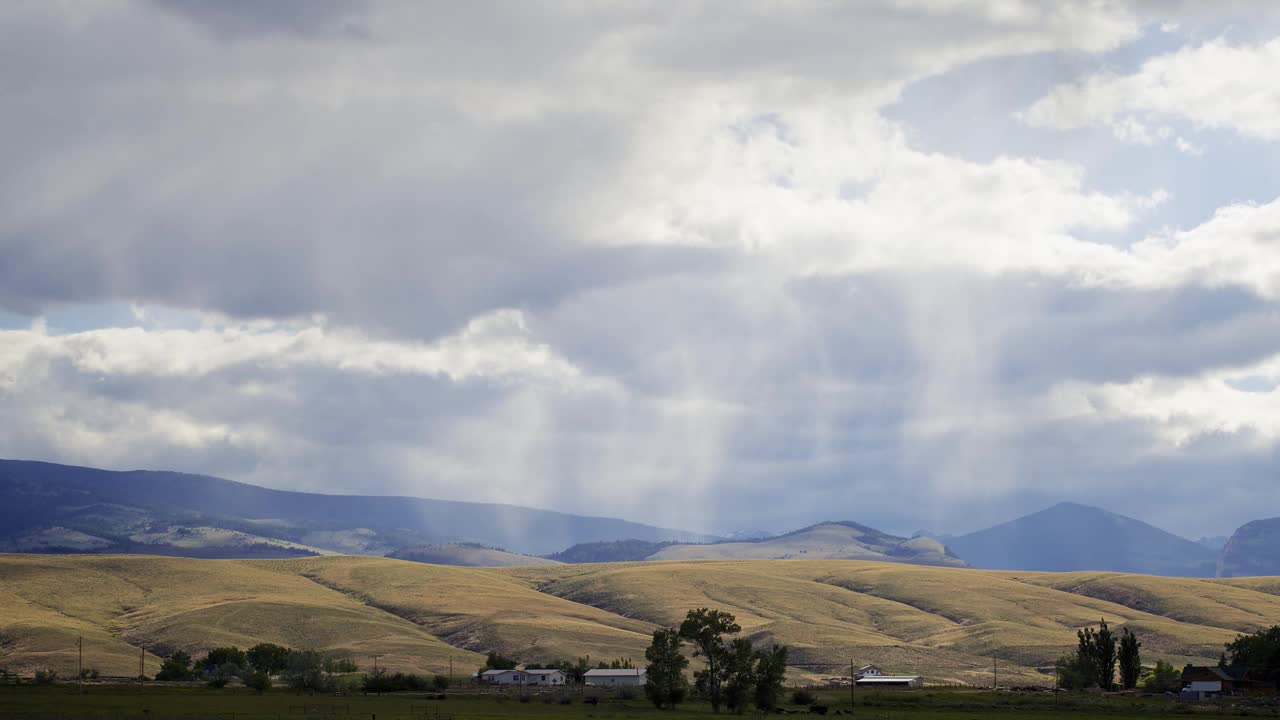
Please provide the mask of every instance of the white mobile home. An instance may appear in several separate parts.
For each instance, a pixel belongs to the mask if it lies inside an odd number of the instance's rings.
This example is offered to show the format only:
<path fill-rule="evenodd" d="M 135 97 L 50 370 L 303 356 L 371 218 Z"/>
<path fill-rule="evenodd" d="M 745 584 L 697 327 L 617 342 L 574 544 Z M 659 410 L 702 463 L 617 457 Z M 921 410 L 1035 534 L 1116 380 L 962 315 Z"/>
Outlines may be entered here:
<path fill-rule="evenodd" d="M 567 678 L 564 672 L 558 669 L 528 669 L 523 671 L 526 678 L 525 684 L 533 686 L 561 686 L 566 684 Z"/>
<path fill-rule="evenodd" d="M 600 687 L 641 686 L 645 684 L 647 680 L 645 670 L 638 668 L 630 669 L 596 669 L 588 670 L 585 674 L 584 681 L 586 685 Z"/>
<path fill-rule="evenodd" d="M 518 670 L 498 670 L 494 669 L 485 671 L 479 675 L 479 683 L 483 685 L 523 685 L 528 683 L 527 672 Z"/>

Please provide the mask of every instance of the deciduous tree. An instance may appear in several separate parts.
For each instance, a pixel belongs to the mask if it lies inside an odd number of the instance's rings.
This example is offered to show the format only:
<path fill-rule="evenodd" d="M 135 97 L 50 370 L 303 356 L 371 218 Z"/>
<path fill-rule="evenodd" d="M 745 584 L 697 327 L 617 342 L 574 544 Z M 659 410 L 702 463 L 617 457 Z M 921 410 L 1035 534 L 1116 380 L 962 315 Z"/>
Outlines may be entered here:
<path fill-rule="evenodd" d="M 663 629 L 654 632 L 651 646 L 646 650 L 645 656 L 647 662 L 645 694 L 658 709 L 672 709 L 685 698 L 688 688 L 688 681 L 684 674 L 689 662 L 681 653 L 682 639 L 678 631 L 671 629 Z"/>

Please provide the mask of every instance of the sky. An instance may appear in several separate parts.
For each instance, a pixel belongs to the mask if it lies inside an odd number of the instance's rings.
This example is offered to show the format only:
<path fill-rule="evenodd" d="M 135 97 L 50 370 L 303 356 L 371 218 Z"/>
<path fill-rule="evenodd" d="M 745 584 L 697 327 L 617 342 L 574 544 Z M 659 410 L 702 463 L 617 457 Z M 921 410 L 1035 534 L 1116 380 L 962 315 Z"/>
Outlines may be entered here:
<path fill-rule="evenodd" d="M 887 0 L 883 2 L 476 2 L 16 0 L 0 7 L 0 457 L 209 474 L 277 488 L 504 502 L 709 531 L 788 530 L 822 520 L 853 520 L 892 531 L 967 532 L 1069 499 L 1137 517 L 1188 537 L 1229 534 L 1242 523 L 1280 513 L 1280 6 L 1273 2 L 1043 2 L 1028 0 Z"/>

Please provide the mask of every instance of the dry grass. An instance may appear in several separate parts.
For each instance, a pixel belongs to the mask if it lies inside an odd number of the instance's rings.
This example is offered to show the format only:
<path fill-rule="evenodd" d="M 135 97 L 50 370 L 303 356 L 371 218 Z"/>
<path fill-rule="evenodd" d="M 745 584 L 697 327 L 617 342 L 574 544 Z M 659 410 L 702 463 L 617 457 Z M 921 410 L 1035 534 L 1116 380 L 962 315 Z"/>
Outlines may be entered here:
<path fill-rule="evenodd" d="M 0 556 L 0 602 L 13 610 L 0 619 L 0 664 L 23 670 L 40 666 L 73 667 L 75 636 L 83 634 L 99 669 L 123 674 L 136 671 L 137 646 L 162 654 L 176 647 L 198 652 L 217 644 L 251 645 L 259 641 L 350 652 L 360 661 L 377 652 L 388 667 L 429 673 L 443 669 L 452 655 L 459 673 L 480 664 L 478 653 L 493 649 L 529 662 L 589 655 L 594 659 L 641 657 L 653 628 L 677 623 L 689 607 L 710 606 L 732 611 L 753 639 L 792 645 L 797 676 L 831 675 L 850 662 L 874 662 L 897 672 L 919 672 L 932 681 L 989 682 L 993 656 L 999 658 L 1003 682 L 1046 683 L 1050 678 L 1038 670 L 1073 647 L 1076 629 L 1105 618 L 1116 627 L 1128 625 L 1142 635 L 1147 660 L 1210 661 L 1236 633 L 1280 623 L 1280 581 L 1273 579 L 1210 581 L 1094 573 L 1053 574 L 997 572 L 841 560 L 664 562 L 508 568 L 461 568 L 366 557 L 337 557 L 255 561 L 203 560 L 131 556 L 9 556 Z"/>

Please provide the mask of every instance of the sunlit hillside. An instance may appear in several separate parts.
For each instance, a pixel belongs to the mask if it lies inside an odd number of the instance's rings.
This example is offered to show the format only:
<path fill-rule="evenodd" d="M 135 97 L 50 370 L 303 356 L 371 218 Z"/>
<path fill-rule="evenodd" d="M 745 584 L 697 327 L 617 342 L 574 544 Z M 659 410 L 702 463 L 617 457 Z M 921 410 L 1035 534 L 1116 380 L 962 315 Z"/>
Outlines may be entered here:
<path fill-rule="evenodd" d="M 136 556 L 0 555 L 0 591 L 6 612 L 0 618 L 0 666 L 26 671 L 39 667 L 74 668 L 76 636 L 85 636 L 86 663 L 110 674 L 136 674 L 139 649 L 144 647 L 152 673 L 158 657 L 179 647 L 196 653 L 215 645 L 272 642 L 351 654 L 363 667 L 375 653 L 387 667 L 424 672 L 445 670 L 451 657 L 459 673 L 479 666 L 482 652 L 497 650 L 529 663 L 589 654 L 592 660 L 642 656 L 653 628 L 677 623 L 687 608 L 710 605 L 732 611 L 752 639 L 791 645 L 794 679 L 810 679 L 837 673 L 850 663 L 874 662 L 892 671 L 921 673 L 930 681 L 990 682 L 992 662 L 999 662 L 1001 683 L 1048 683 L 1044 668 L 1074 645 L 1076 629 L 1104 618 L 1115 626 L 1127 625 L 1143 636 L 1145 660 L 1211 661 L 1234 634 L 1280 623 L 1280 582 L 1272 580 L 1211 581 L 1097 573 L 1058 574 L 998 572 L 857 561 L 699 561 L 503 568 L 447 567 L 382 558 L 346 556 L 275 560 L 201 560 Z"/>

